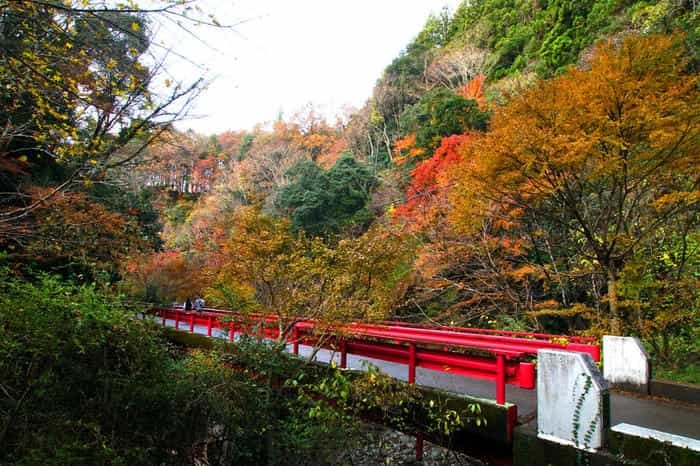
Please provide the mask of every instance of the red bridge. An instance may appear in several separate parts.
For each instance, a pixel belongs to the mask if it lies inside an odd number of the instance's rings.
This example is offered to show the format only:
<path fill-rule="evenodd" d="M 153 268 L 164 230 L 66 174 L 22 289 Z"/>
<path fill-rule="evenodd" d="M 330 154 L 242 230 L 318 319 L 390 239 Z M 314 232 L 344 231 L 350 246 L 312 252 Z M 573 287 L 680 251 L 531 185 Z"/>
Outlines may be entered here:
<path fill-rule="evenodd" d="M 340 352 L 340 367 L 346 367 L 348 354 L 377 359 L 406 365 L 408 370 L 408 383 L 415 383 L 416 367 L 494 381 L 497 404 L 504 404 L 506 400 L 506 383 L 524 389 L 535 389 L 535 365 L 533 361 L 539 349 L 553 349 L 589 353 L 595 361 L 600 361 L 600 347 L 593 338 L 574 337 L 537 333 L 515 332 L 459 327 L 435 326 L 389 322 L 374 324 L 356 323 L 325 328 L 312 321 L 301 321 L 294 324 L 286 336 L 296 355 L 300 345 L 307 345 Z M 200 312 L 173 307 L 152 308 L 151 313 L 160 317 L 164 326 L 171 319 L 176 329 L 183 327 L 195 333 L 195 327 L 206 328 L 206 334 L 211 337 L 213 330 L 227 331 L 230 342 L 236 333 L 256 334 L 260 338 L 278 339 L 280 333 L 277 317 L 254 314 L 243 314 L 227 310 L 207 309 Z"/>

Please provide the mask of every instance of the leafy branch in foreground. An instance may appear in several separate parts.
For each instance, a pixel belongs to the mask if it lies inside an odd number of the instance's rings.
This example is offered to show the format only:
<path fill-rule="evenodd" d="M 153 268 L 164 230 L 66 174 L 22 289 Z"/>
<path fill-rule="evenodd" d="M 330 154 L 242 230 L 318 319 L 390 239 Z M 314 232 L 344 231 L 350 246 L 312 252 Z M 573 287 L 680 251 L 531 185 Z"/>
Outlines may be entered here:
<path fill-rule="evenodd" d="M 164 59 L 170 51 L 155 53 L 152 26 L 158 20 L 180 19 L 182 26 L 213 23 L 199 18 L 192 2 L 163 2 L 153 8 L 140 8 L 136 3 L 108 8 L 103 2 L 85 1 L 79 3 L 24 0 L 0 4 L 0 166 L 0 244 L 18 241 L 18 224 L 25 224 L 24 233 L 32 230 L 34 212 L 64 191 L 82 189 L 94 182 L 104 180 L 108 171 L 133 164 L 147 146 L 175 121 L 183 117 L 202 87 L 203 78 L 196 78 L 189 83 L 161 81 L 165 68 Z M 35 184 L 49 189 L 29 190 Z"/>

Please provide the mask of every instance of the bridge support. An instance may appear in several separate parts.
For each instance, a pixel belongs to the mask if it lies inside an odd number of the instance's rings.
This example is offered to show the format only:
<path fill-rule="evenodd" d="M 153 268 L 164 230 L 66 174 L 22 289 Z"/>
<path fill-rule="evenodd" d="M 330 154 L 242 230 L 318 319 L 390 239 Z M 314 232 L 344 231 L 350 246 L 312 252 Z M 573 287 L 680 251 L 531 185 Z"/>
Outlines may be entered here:
<path fill-rule="evenodd" d="M 409 343 L 409 350 L 408 373 L 408 384 L 415 384 L 416 374 L 416 347 L 415 343 Z"/>
<path fill-rule="evenodd" d="M 343 339 L 340 344 L 340 349 L 341 353 L 340 356 L 340 367 L 344 369 L 347 368 L 347 346 L 345 341 Z"/>
<path fill-rule="evenodd" d="M 603 370 L 604 378 L 614 387 L 649 395 L 649 389 L 651 374 L 649 356 L 639 340 L 633 337 L 603 336 Z"/>
<path fill-rule="evenodd" d="M 497 404 L 502 405 L 505 403 L 506 395 L 506 390 L 505 386 L 506 382 L 506 373 L 505 356 L 498 354 L 496 361 L 496 400 Z"/>
<path fill-rule="evenodd" d="M 292 342 L 293 348 L 293 354 L 298 356 L 299 352 L 299 332 L 296 326 L 297 325 L 295 325 L 292 331 L 292 336 L 293 344 Z"/>
<path fill-rule="evenodd" d="M 537 434 L 539 438 L 585 450 L 593 451 L 600 449 L 604 446 L 605 433 L 610 424 L 610 407 L 608 386 L 589 354 L 577 353 L 554 350 L 539 350 L 538 355 L 537 400 Z"/>
<path fill-rule="evenodd" d="M 422 461 L 424 456 L 423 452 L 424 448 L 424 441 L 423 434 L 420 430 L 416 433 L 415 452 L 415 459 L 418 461 Z"/>

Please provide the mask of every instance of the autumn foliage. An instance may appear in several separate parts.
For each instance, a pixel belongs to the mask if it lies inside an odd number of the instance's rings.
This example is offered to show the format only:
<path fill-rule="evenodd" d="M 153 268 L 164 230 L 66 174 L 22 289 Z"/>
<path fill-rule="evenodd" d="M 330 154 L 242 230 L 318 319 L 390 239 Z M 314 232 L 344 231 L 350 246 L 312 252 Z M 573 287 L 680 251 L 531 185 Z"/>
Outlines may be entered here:
<path fill-rule="evenodd" d="M 484 96 L 484 92 L 486 77 L 487 76 L 481 75 L 474 78 L 458 89 L 458 94 L 467 99 L 470 99 L 476 101 L 480 109 L 484 110 L 486 103 Z"/>
<path fill-rule="evenodd" d="M 447 189 L 452 181 L 447 177 L 448 169 L 460 161 L 460 147 L 469 141 L 470 135 L 454 135 L 444 138 L 432 157 L 421 162 L 411 171 L 411 181 L 406 190 L 407 201 L 395 209 L 395 217 L 407 223 L 411 229 L 420 229 L 438 221 L 436 217 L 445 211 L 447 200 Z"/>
<path fill-rule="evenodd" d="M 700 163 L 697 147 L 700 140 L 699 101 L 696 76 L 686 72 L 686 58 L 677 36 L 648 36 L 601 43 L 585 69 L 573 69 L 560 77 L 540 82 L 531 90 L 515 97 L 494 114 L 491 130 L 464 147 L 463 159 L 451 175 L 460 181 L 452 191 L 451 199 L 455 207 L 452 216 L 456 228 L 471 235 L 499 224 L 516 235 L 527 235 L 530 250 L 541 250 L 543 262 L 533 264 L 552 275 L 560 290 L 557 306 L 572 307 L 579 298 L 572 284 L 578 275 L 591 273 L 600 280 L 599 289 L 606 293 L 605 304 L 609 309 L 613 331 L 620 332 L 625 310 L 620 308 L 618 279 L 622 270 L 643 243 L 679 221 L 692 229 L 698 218 L 686 214 L 697 209 L 700 196 L 697 169 Z"/>

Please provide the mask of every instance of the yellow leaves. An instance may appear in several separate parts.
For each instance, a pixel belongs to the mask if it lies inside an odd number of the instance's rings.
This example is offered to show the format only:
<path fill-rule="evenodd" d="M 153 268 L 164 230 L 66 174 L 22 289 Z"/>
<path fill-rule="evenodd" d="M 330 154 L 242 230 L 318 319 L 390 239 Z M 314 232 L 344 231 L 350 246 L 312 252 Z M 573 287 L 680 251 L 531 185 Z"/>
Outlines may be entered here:
<path fill-rule="evenodd" d="M 137 32 L 140 31 L 141 27 L 138 23 L 134 21 L 134 22 L 131 23 L 131 29 L 133 32 Z"/>
<path fill-rule="evenodd" d="M 370 123 L 374 126 L 378 126 L 383 124 L 384 122 L 384 118 L 380 112 L 378 110 L 375 103 L 374 102 L 371 108 L 370 121 Z"/>
<path fill-rule="evenodd" d="M 691 206 L 700 202 L 700 190 L 693 191 L 678 191 L 664 194 L 654 201 L 654 207 L 661 212 L 665 210 L 670 206 L 684 205 Z"/>
<path fill-rule="evenodd" d="M 550 316 L 565 317 L 573 317 L 581 315 L 587 317 L 595 313 L 593 309 L 583 304 L 579 303 L 567 308 L 562 308 L 558 302 L 551 300 L 547 301 L 544 301 L 537 304 L 535 310 L 527 313 L 529 317 L 537 318 Z"/>
<path fill-rule="evenodd" d="M 363 318 L 384 318 L 395 298 L 395 292 L 407 268 L 403 267 L 410 243 L 392 231 L 377 225 L 360 237 L 341 240 L 333 248 L 319 239 L 293 234 L 288 221 L 265 216 L 256 208 L 242 208 L 233 218 L 234 225 L 231 238 L 224 252 L 226 260 L 217 280 L 222 286 L 249 286 L 255 290 L 254 296 L 259 305 L 288 319 L 300 317 L 311 318 L 327 323 Z"/>

